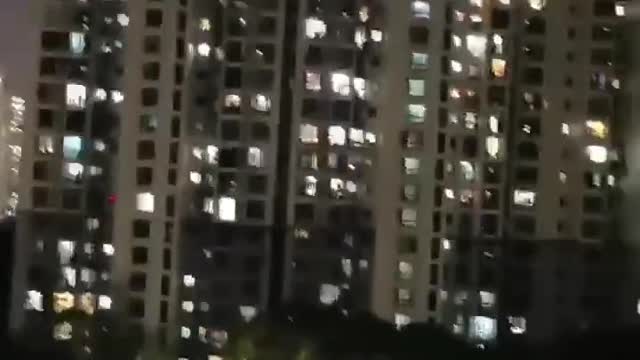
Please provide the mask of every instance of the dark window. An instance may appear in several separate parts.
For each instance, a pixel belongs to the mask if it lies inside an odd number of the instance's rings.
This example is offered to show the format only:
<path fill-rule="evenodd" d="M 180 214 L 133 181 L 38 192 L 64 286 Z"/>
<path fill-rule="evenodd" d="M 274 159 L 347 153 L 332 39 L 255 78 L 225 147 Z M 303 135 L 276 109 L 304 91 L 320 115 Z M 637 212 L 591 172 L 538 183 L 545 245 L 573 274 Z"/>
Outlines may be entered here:
<path fill-rule="evenodd" d="M 39 112 L 38 122 L 38 126 L 41 128 L 50 128 L 54 126 L 54 114 L 53 110 L 45 109 L 40 109 Z"/>
<path fill-rule="evenodd" d="M 170 169 L 168 170 L 167 181 L 169 185 L 176 185 L 177 181 L 177 173 L 176 169 Z"/>
<path fill-rule="evenodd" d="M 409 37 L 411 42 L 417 44 L 427 44 L 429 40 L 429 31 L 427 27 L 421 26 L 411 26 L 409 30 Z"/>
<path fill-rule="evenodd" d="M 260 201 L 253 200 L 249 200 L 247 203 L 247 208 L 246 212 L 247 214 L 247 218 L 252 219 L 262 219 L 264 218 L 265 208 L 264 202 Z"/>
<path fill-rule="evenodd" d="M 163 269 L 168 270 L 170 270 L 172 265 L 171 256 L 171 250 L 169 249 L 164 249 L 163 252 Z"/>
<path fill-rule="evenodd" d="M 136 184 L 139 186 L 144 186 L 151 185 L 153 181 L 153 169 L 150 167 L 138 167 L 136 170 Z"/>
<path fill-rule="evenodd" d="M 146 11 L 146 26 L 151 27 L 159 27 L 162 25 L 163 17 L 162 11 L 158 9 L 150 9 Z"/>
<path fill-rule="evenodd" d="M 45 207 L 49 206 L 49 189 L 44 187 L 34 187 L 32 190 L 32 197 L 33 207 Z"/>
<path fill-rule="evenodd" d="M 187 18 L 186 14 L 184 11 L 180 11 L 178 14 L 178 31 L 183 32 L 186 30 Z"/>
<path fill-rule="evenodd" d="M 176 39 L 176 55 L 178 59 L 183 59 L 185 56 L 185 42 L 183 38 L 180 38 Z"/>
<path fill-rule="evenodd" d="M 251 125 L 251 133 L 252 139 L 261 141 L 265 141 L 269 139 L 270 135 L 270 128 L 268 124 L 264 123 L 256 122 Z"/>
<path fill-rule="evenodd" d="M 144 291 L 146 287 L 146 274 L 142 272 L 135 272 L 130 275 L 129 284 L 129 286 L 130 290 L 135 291 Z"/>
<path fill-rule="evenodd" d="M 145 305 L 144 300 L 140 299 L 130 299 L 129 302 L 129 315 L 134 318 L 143 318 L 145 314 Z"/>
<path fill-rule="evenodd" d="M 132 264 L 136 265 L 140 265 L 147 264 L 148 260 L 148 249 L 145 247 L 134 247 L 132 250 Z"/>
<path fill-rule="evenodd" d="M 262 194 L 266 193 L 267 183 L 267 177 L 265 176 L 259 175 L 255 175 L 253 176 L 249 176 L 248 181 L 248 189 L 249 193 L 256 194 Z"/>
<path fill-rule="evenodd" d="M 166 215 L 169 216 L 174 216 L 175 214 L 175 197 L 172 195 L 170 195 L 166 197 Z"/>
<path fill-rule="evenodd" d="M 154 106 L 158 104 L 158 99 L 159 97 L 158 90 L 154 88 L 143 88 L 141 92 L 142 101 L 142 105 L 145 106 Z"/>
<path fill-rule="evenodd" d="M 180 111 L 182 106 L 182 95 L 181 91 L 174 91 L 173 94 L 173 110 L 176 111 Z"/>
<path fill-rule="evenodd" d="M 134 220 L 132 224 L 133 232 L 133 236 L 137 238 L 148 238 L 150 235 L 150 223 L 148 220 L 144 220 L 138 219 L 139 220 Z"/>
<path fill-rule="evenodd" d="M 158 80 L 160 76 L 160 63 L 156 62 L 150 62 L 143 64 L 143 78 L 146 80 Z"/>
<path fill-rule="evenodd" d="M 176 85 L 180 85 L 183 83 L 184 79 L 184 68 L 182 65 L 178 64 L 176 64 L 174 70 L 174 80 Z"/>
<path fill-rule="evenodd" d="M 163 323 L 167 323 L 168 321 L 168 303 L 166 300 L 162 300 L 160 304 L 160 322 Z"/>
<path fill-rule="evenodd" d="M 171 164 L 173 164 L 177 163 L 179 150 L 179 146 L 178 142 L 174 142 L 170 144 L 169 153 L 169 160 Z"/>
<path fill-rule="evenodd" d="M 170 279 L 167 275 L 163 275 L 161 279 L 161 295 L 166 296 L 168 296 L 170 291 Z"/>
<path fill-rule="evenodd" d="M 144 37 L 144 52 L 147 54 L 159 54 L 161 51 L 161 40 L 160 36 L 154 35 L 149 35 Z"/>
<path fill-rule="evenodd" d="M 33 165 L 33 179 L 35 180 L 42 181 L 46 181 L 48 178 L 48 163 L 45 161 L 36 161 Z"/>
<path fill-rule="evenodd" d="M 143 140 L 138 142 L 137 149 L 137 156 L 139 160 L 150 160 L 155 158 L 155 145 L 153 141 L 151 140 Z"/>
<path fill-rule="evenodd" d="M 67 131 L 80 133 L 84 132 L 84 128 L 86 112 L 82 111 L 67 111 L 66 128 Z"/>
<path fill-rule="evenodd" d="M 223 121 L 221 125 L 221 131 L 222 139 L 229 141 L 238 140 L 240 136 L 240 126 L 238 121 L 231 120 L 227 121 Z"/>
<path fill-rule="evenodd" d="M 75 189 L 66 189 L 62 191 L 62 207 L 65 209 L 80 209 L 82 200 L 82 194 L 81 190 Z"/>

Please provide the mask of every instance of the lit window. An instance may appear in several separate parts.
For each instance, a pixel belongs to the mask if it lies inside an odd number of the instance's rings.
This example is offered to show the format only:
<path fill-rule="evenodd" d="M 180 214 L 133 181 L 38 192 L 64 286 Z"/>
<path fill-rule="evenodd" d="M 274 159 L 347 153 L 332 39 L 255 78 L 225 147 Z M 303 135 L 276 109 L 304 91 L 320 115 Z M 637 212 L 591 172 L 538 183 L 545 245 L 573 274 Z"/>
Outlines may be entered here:
<path fill-rule="evenodd" d="M 105 295 L 101 295 L 99 296 L 98 297 L 98 309 L 105 310 L 110 310 L 112 305 L 112 300 L 109 296 Z"/>
<path fill-rule="evenodd" d="M 105 101 L 107 98 L 107 93 L 105 89 L 101 88 L 98 88 L 94 90 L 94 92 L 93 97 L 95 101 Z"/>
<path fill-rule="evenodd" d="M 444 194 L 447 199 L 455 199 L 455 194 L 454 190 L 449 188 L 445 188 L 444 190 Z"/>
<path fill-rule="evenodd" d="M 199 29 L 202 31 L 210 31 L 211 29 L 211 21 L 207 18 L 200 18 L 199 21 Z"/>
<path fill-rule="evenodd" d="M 349 131 L 349 140 L 352 145 L 356 146 L 360 146 L 364 144 L 365 138 L 365 134 L 363 130 L 354 128 L 350 128 Z"/>
<path fill-rule="evenodd" d="M 331 178 L 330 181 L 330 187 L 331 193 L 334 198 L 338 198 L 338 199 L 343 197 L 344 183 L 345 182 L 341 179 L 335 178 Z"/>
<path fill-rule="evenodd" d="M 256 307 L 252 306 L 239 306 L 239 311 L 241 316 L 244 320 L 245 322 L 249 322 L 255 318 L 257 314 L 257 310 Z"/>
<path fill-rule="evenodd" d="M 27 310 L 34 310 L 40 312 L 44 311 L 43 306 L 43 296 L 41 292 L 34 290 L 29 290 L 26 295 L 26 299 L 24 307 Z"/>
<path fill-rule="evenodd" d="M 198 44 L 197 48 L 196 49 L 198 55 L 204 57 L 209 57 L 211 52 L 211 46 L 208 44 L 203 42 L 203 43 Z"/>
<path fill-rule="evenodd" d="M 84 170 L 84 166 L 82 164 L 78 163 L 65 163 L 63 169 L 63 176 L 67 179 L 74 181 L 81 181 Z"/>
<path fill-rule="evenodd" d="M 325 22 L 315 17 L 311 17 L 306 19 L 305 24 L 305 32 L 307 37 L 311 39 L 320 38 L 325 37 L 327 30 L 327 26 Z"/>
<path fill-rule="evenodd" d="M 626 5 L 624 2 L 620 2 L 615 4 L 615 12 L 616 16 L 623 17 L 626 15 Z"/>
<path fill-rule="evenodd" d="M 309 124 L 301 124 L 300 127 L 300 141 L 303 143 L 307 144 L 314 143 L 318 143 L 318 129 L 316 126 Z"/>
<path fill-rule="evenodd" d="M 603 163 L 607 161 L 608 157 L 608 152 L 607 148 L 602 146 L 596 145 L 591 145 L 586 147 L 586 152 L 590 160 L 595 163 Z"/>
<path fill-rule="evenodd" d="M 470 34 L 466 36 L 467 48 L 470 53 L 474 56 L 478 58 L 484 58 L 486 50 L 487 39 L 485 35 Z"/>
<path fill-rule="evenodd" d="M 343 96 L 349 96 L 351 89 L 351 81 L 349 76 L 343 73 L 335 72 L 331 74 L 331 78 L 332 88 L 333 92 L 339 94 Z"/>
<path fill-rule="evenodd" d="M 261 112 L 269 112 L 271 109 L 271 100 L 268 96 L 261 94 L 257 94 L 251 98 L 251 105 L 254 110 Z"/>
<path fill-rule="evenodd" d="M 383 39 L 383 35 L 382 31 L 374 29 L 372 29 L 371 32 L 370 36 L 373 41 L 376 42 L 381 42 Z"/>
<path fill-rule="evenodd" d="M 567 182 L 567 175 L 564 171 L 560 171 L 559 174 L 559 181 L 564 184 L 565 183 Z"/>
<path fill-rule="evenodd" d="M 490 157 L 494 159 L 498 159 L 500 157 L 501 153 L 502 143 L 500 138 L 494 136 L 490 136 L 486 138 L 486 150 Z"/>
<path fill-rule="evenodd" d="M 200 184 L 202 180 L 202 176 L 201 173 L 195 171 L 191 171 L 189 177 L 190 181 L 195 184 Z"/>
<path fill-rule="evenodd" d="M 451 36 L 451 41 L 453 46 L 457 48 L 461 47 L 462 45 L 462 38 L 459 36 L 454 34 L 452 35 Z"/>
<path fill-rule="evenodd" d="M 527 328 L 526 327 L 526 318 L 524 317 L 517 317 L 509 316 L 507 319 L 509 323 L 511 333 L 515 335 L 520 335 L 525 333 Z"/>
<path fill-rule="evenodd" d="M 536 195 L 536 193 L 532 191 L 526 190 L 515 190 L 514 193 L 514 204 L 520 206 L 531 207 L 535 205 Z"/>
<path fill-rule="evenodd" d="M 320 284 L 320 290 L 319 299 L 322 304 L 327 305 L 331 305 L 338 301 L 339 297 L 340 297 L 341 291 L 339 287 L 332 284 Z"/>
<path fill-rule="evenodd" d="M 398 264 L 398 269 L 399 275 L 401 279 L 408 280 L 412 278 L 413 277 L 414 269 L 413 265 L 409 262 L 405 261 L 399 261 Z"/>
<path fill-rule="evenodd" d="M 425 105 L 421 104 L 409 104 L 408 107 L 408 121 L 412 123 L 422 123 L 425 121 L 426 109 Z"/>
<path fill-rule="evenodd" d="M 362 26 L 360 26 L 355 30 L 354 37 L 354 41 L 358 47 L 358 48 L 362 49 L 364 45 L 364 44 L 367 40 L 367 35 L 366 28 Z"/>
<path fill-rule="evenodd" d="M 109 256 L 113 256 L 115 252 L 115 249 L 113 245 L 111 244 L 103 244 L 102 246 L 102 250 L 105 255 Z"/>
<path fill-rule="evenodd" d="M 306 89 L 312 91 L 319 91 L 322 89 L 321 80 L 321 74 L 316 72 L 306 71 L 305 76 L 306 79 L 305 86 Z"/>
<path fill-rule="evenodd" d="M 460 169 L 462 173 L 464 180 L 469 181 L 473 181 L 475 178 L 475 170 L 474 165 L 470 163 L 472 162 L 466 161 L 461 161 L 459 162 L 460 166 Z"/>
<path fill-rule="evenodd" d="M 535 10 L 542 10 L 546 4 L 546 0 L 528 0 L 530 7 Z"/>
<path fill-rule="evenodd" d="M 416 158 L 408 157 L 407 157 L 403 159 L 403 163 L 404 169 L 405 174 L 412 175 L 418 174 L 420 167 L 420 160 Z"/>
<path fill-rule="evenodd" d="M 462 72 L 463 68 L 462 64 L 458 61 L 454 60 L 450 60 L 450 67 L 451 71 L 455 73 L 459 73 Z"/>
<path fill-rule="evenodd" d="M 569 124 L 563 122 L 561 125 L 561 133 L 564 135 L 570 135 L 570 128 Z"/>
<path fill-rule="evenodd" d="M 415 209 L 411 208 L 403 208 L 401 211 L 401 222 L 403 226 L 410 227 L 416 227 L 417 217 L 417 212 Z"/>
<path fill-rule="evenodd" d="M 53 137 L 51 136 L 46 135 L 42 135 L 38 137 L 38 149 L 41 154 L 50 154 L 54 153 L 54 144 Z"/>
<path fill-rule="evenodd" d="M 86 46 L 85 35 L 84 33 L 76 32 L 69 33 L 70 48 L 73 53 L 77 55 L 83 53 L 85 49 Z"/>
<path fill-rule="evenodd" d="M 409 79 L 409 95 L 414 96 L 424 96 L 425 92 L 425 81 L 423 80 L 413 79 Z"/>
<path fill-rule="evenodd" d="M 425 69 L 428 67 L 429 59 L 428 54 L 425 53 L 413 52 L 411 58 L 411 65 L 413 69 Z"/>
<path fill-rule="evenodd" d="M 493 76 L 497 78 L 501 78 L 505 76 L 506 72 L 506 61 L 502 59 L 498 59 L 494 58 L 491 63 L 491 69 Z"/>
<path fill-rule="evenodd" d="M 63 139 L 63 152 L 65 159 L 73 160 L 77 159 L 82 149 L 82 138 L 78 136 L 65 136 Z"/>
<path fill-rule="evenodd" d="M 304 191 L 305 195 L 310 196 L 316 196 L 317 188 L 317 179 L 313 176 L 305 176 L 304 182 Z"/>
<path fill-rule="evenodd" d="M 404 314 L 396 313 L 394 316 L 394 322 L 398 330 L 410 324 L 412 320 L 409 316 Z"/>
<path fill-rule="evenodd" d="M 239 109 L 241 105 L 241 98 L 239 95 L 235 94 L 229 94 L 224 97 L 224 107 L 227 109 Z"/>
<path fill-rule="evenodd" d="M 496 298 L 495 293 L 486 291 L 480 291 L 479 293 L 481 306 L 484 308 L 490 308 L 494 306 Z"/>
<path fill-rule="evenodd" d="M 83 293 L 79 298 L 78 305 L 78 309 L 88 315 L 92 315 L 95 312 L 96 300 L 94 295 L 90 293 Z"/>
<path fill-rule="evenodd" d="M 182 338 L 187 339 L 189 339 L 191 336 L 191 331 L 188 327 L 182 326 L 181 329 L 180 333 Z"/>
<path fill-rule="evenodd" d="M 444 239 L 441 240 L 441 246 L 443 250 L 447 250 L 447 251 L 451 249 L 451 243 L 449 239 L 444 238 Z"/>
<path fill-rule="evenodd" d="M 194 310 L 194 303 L 191 301 L 183 301 L 182 304 L 182 310 L 188 313 L 192 313 Z"/>
<path fill-rule="evenodd" d="M 420 0 L 414 0 L 411 5 L 411 7 L 412 13 L 414 17 L 423 18 L 429 18 L 430 16 L 430 5 L 428 2 Z"/>
<path fill-rule="evenodd" d="M 587 120 L 585 123 L 586 128 L 588 133 L 593 136 L 599 138 L 603 139 L 607 137 L 608 133 L 608 129 L 606 125 L 601 121 L 593 120 Z"/>
<path fill-rule="evenodd" d="M 130 21 L 129 17 L 125 14 L 123 13 L 119 13 L 116 18 L 118 23 L 122 26 L 125 27 L 127 27 L 128 26 Z"/>
<path fill-rule="evenodd" d="M 208 145 L 206 148 L 206 152 L 203 154 L 205 155 L 203 160 L 204 160 L 208 163 L 214 165 L 218 163 L 218 155 L 219 151 L 218 147 L 217 147 L 213 145 Z"/>
<path fill-rule="evenodd" d="M 346 132 L 344 128 L 340 126 L 330 126 L 328 129 L 328 135 L 329 145 L 339 145 L 341 146 L 345 144 L 346 140 Z"/>
<path fill-rule="evenodd" d="M 69 292 L 59 293 L 54 291 L 53 296 L 53 308 L 54 312 L 59 313 L 68 310 L 72 309 L 74 305 L 74 299 L 75 301 L 74 295 Z"/>
<path fill-rule="evenodd" d="M 136 206 L 137 210 L 142 212 L 153 213 L 154 211 L 154 199 L 155 201 L 154 195 L 148 192 L 144 192 L 146 193 L 138 193 L 136 196 Z"/>
<path fill-rule="evenodd" d="M 83 109 L 86 104 L 86 99 L 87 93 L 85 85 L 75 84 L 66 84 L 66 102 L 67 106 L 74 108 Z"/>
<path fill-rule="evenodd" d="M 223 221 L 232 221 L 230 222 L 236 221 L 236 199 L 229 197 L 221 197 L 218 202 L 218 218 Z"/>
<path fill-rule="evenodd" d="M 58 341 L 66 341 L 71 339 L 72 337 L 72 333 L 73 329 L 71 324 L 67 322 L 65 322 L 58 324 L 54 325 L 53 332 L 53 338 Z"/>
<path fill-rule="evenodd" d="M 205 197 L 203 200 L 203 209 L 202 207 L 203 212 L 207 213 L 212 215 L 215 214 L 215 199 L 211 197 Z"/>
<path fill-rule="evenodd" d="M 471 340 L 491 341 L 495 339 L 497 334 L 497 323 L 496 319 L 483 316 L 471 316 L 469 323 L 469 336 Z"/>
<path fill-rule="evenodd" d="M 189 288 L 194 286 L 196 281 L 195 277 L 194 277 L 191 275 L 184 275 L 183 278 L 183 282 L 184 286 Z"/>
<path fill-rule="evenodd" d="M 75 253 L 75 242 L 68 240 L 58 240 L 57 248 L 58 256 L 60 264 L 64 265 L 69 264 Z"/>
<path fill-rule="evenodd" d="M 362 78 L 357 77 L 353 79 L 353 84 L 354 90 L 356 94 L 359 98 L 363 99 L 367 97 L 367 82 L 366 80 Z"/>
<path fill-rule="evenodd" d="M 264 166 L 264 158 L 263 153 L 261 149 L 257 147 L 249 147 L 248 149 L 247 156 L 247 160 L 248 166 L 254 167 L 258 167 L 259 168 Z"/>

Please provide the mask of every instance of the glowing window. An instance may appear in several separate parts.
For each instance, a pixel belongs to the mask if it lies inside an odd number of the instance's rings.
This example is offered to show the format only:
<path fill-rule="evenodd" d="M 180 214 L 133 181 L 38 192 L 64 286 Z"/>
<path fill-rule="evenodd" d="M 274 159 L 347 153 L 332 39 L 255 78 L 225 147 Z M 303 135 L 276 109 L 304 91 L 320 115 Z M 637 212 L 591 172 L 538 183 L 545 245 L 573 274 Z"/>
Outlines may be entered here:
<path fill-rule="evenodd" d="M 54 325 L 53 330 L 53 338 L 58 341 L 66 341 L 72 339 L 72 333 L 73 329 L 71 324 L 67 322 L 65 322 L 58 324 Z"/>
<path fill-rule="evenodd" d="M 71 83 L 66 85 L 66 103 L 68 107 L 81 109 L 86 106 L 86 102 L 87 92 L 85 85 L 75 84 Z"/>
<path fill-rule="evenodd" d="M 149 192 L 142 193 L 138 193 L 136 196 L 136 206 L 137 210 L 142 212 L 153 213 L 155 205 L 154 203 L 155 199 L 154 195 Z"/>
<path fill-rule="evenodd" d="M 430 16 L 430 5 L 428 2 L 420 0 L 414 0 L 411 5 L 411 8 L 413 16 L 419 18 L 429 18 Z"/>
<path fill-rule="evenodd" d="M 210 31 L 211 29 L 211 21 L 207 18 L 200 18 L 199 21 L 199 29 L 202 31 Z"/>
<path fill-rule="evenodd" d="M 102 246 L 102 250 L 105 255 L 109 256 L 113 256 L 115 252 L 115 249 L 113 245 L 111 244 L 103 244 Z"/>
<path fill-rule="evenodd" d="M 271 100 L 268 96 L 261 94 L 257 94 L 251 98 L 251 104 L 252 108 L 260 112 L 269 112 L 271 109 Z"/>
<path fill-rule="evenodd" d="M 188 274 L 183 276 L 183 282 L 184 286 L 189 288 L 194 286 L 196 281 L 195 277 L 193 277 L 193 276 Z"/>
<path fill-rule="evenodd" d="M 411 65 L 413 69 L 425 69 L 428 67 L 429 59 L 428 54 L 425 53 L 413 52 L 411 58 Z"/>
<path fill-rule="evenodd" d="M 303 143 L 309 144 L 314 143 L 318 143 L 318 129 L 316 126 L 309 124 L 301 124 L 300 127 L 300 141 Z"/>
<path fill-rule="evenodd" d="M 322 304 L 327 305 L 331 305 L 338 301 L 340 296 L 341 292 L 340 288 L 332 284 L 320 284 L 320 290 L 319 299 Z"/>
<path fill-rule="evenodd" d="M 236 199 L 229 197 L 221 197 L 218 202 L 218 218 L 223 221 L 229 221 L 231 222 L 236 221 Z"/>
<path fill-rule="evenodd" d="M 461 161 L 459 162 L 460 166 L 460 169 L 463 176 L 464 180 L 469 181 L 471 181 L 475 179 L 475 170 L 474 166 L 471 162 L 467 161 Z"/>
<path fill-rule="evenodd" d="M 450 60 L 450 68 L 452 72 L 457 73 L 458 73 L 462 72 L 463 68 L 462 64 L 458 61 L 454 60 Z"/>
<path fill-rule="evenodd" d="M 546 4 L 546 0 L 528 0 L 529 5 L 532 9 L 537 10 L 541 10 L 544 8 Z"/>
<path fill-rule="evenodd" d="M 595 137 L 603 139 L 607 137 L 608 133 L 608 129 L 606 125 L 601 121 L 595 120 L 588 120 L 585 122 L 585 126 L 589 134 Z"/>
<path fill-rule="evenodd" d="M 200 184 L 202 180 L 202 176 L 201 173 L 195 171 L 191 171 L 189 175 L 189 178 L 192 183 L 196 184 Z"/>
<path fill-rule="evenodd" d="M 256 316 L 257 315 L 257 311 L 256 307 L 252 306 L 248 306 L 244 305 L 245 306 L 239 306 L 239 311 L 241 316 L 244 320 L 245 322 L 249 322 L 253 320 Z"/>
<path fill-rule="evenodd" d="M 328 129 L 328 136 L 329 144 L 332 145 L 344 145 L 346 141 L 346 132 L 344 128 L 340 126 L 330 126 Z"/>
<path fill-rule="evenodd" d="M 316 196 L 317 188 L 317 179 L 313 176 L 305 176 L 304 183 L 304 191 L 305 195 L 310 196 Z"/>
<path fill-rule="evenodd" d="M 351 80 L 349 76 L 345 74 L 341 73 L 335 73 L 335 72 L 331 74 L 331 78 L 332 88 L 333 92 L 339 94 L 343 96 L 349 96 L 351 89 Z"/>
<path fill-rule="evenodd" d="M 305 83 L 305 87 L 307 90 L 314 91 L 319 91 L 322 89 L 321 78 L 321 74 L 316 72 L 306 71 L 305 76 L 306 81 Z"/>
<path fill-rule="evenodd" d="M 108 310 L 111 309 L 112 303 L 112 298 L 106 295 L 101 295 L 99 296 L 98 297 L 98 309 L 104 310 Z"/>
<path fill-rule="evenodd" d="M 86 46 L 85 35 L 84 33 L 76 32 L 69 33 L 70 48 L 73 53 L 77 55 L 83 53 L 85 49 Z"/>
<path fill-rule="evenodd" d="M 40 312 L 44 311 L 43 306 L 43 296 L 41 292 L 34 290 L 28 290 L 26 296 L 26 300 L 24 306 L 25 310 L 34 310 Z"/>
<path fill-rule="evenodd" d="M 327 31 L 327 26 L 325 22 L 315 17 L 311 17 L 306 19 L 305 24 L 305 33 L 308 38 L 312 39 L 321 38 L 325 36 Z"/>
<path fill-rule="evenodd" d="M 236 94 L 229 94 L 224 97 L 224 107 L 228 110 L 239 110 L 242 101 L 240 96 Z"/>
<path fill-rule="evenodd" d="M 483 316 L 471 316 L 469 323 L 469 336 L 471 340 L 491 341 L 495 339 L 497 334 L 497 323 L 496 319 Z"/>
<path fill-rule="evenodd" d="M 405 174 L 409 175 L 413 175 L 418 174 L 418 173 L 420 169 L 420 159 L 411 157 L 407 157 L 403 159 L 403 165 Z"/>
<path fill-rule="evenodd" d="M 65 136 L 63 139 L 63 152 L 65 159 L 73 160 L 77 159 L 82 149 L 82 138 L 78 136 Z"/>
<path fill-rule="evenodd" d="M 531 207 L 535 205 L 536 195 L 537 194 L 533 191 L 525 190 L 515 190 L 514 193 L 514 204 L 520 206 Z"/>
<path fill-rule="evenodd" d="M 59 313 L 73 308 L 75 299 L 73 294 L 66 292 L 62 293 L 54 292 L 53 295 L 53 308 L 54 312 Z"/>
<path fill-rule="evenodd" d="M 426 109 L 425 105 L 421 104 L 409 104 L 408 107 L 408 121 L 412 123 L 423 123 L 425 120 L 426 113 Z"/>
<path fill-rule="evenodd" d="M 425 92 L 425 82 L 424 80 L 414 79 L 409 79 L 409 95 L 414 96 L 424 96 Z"/>
<path fill-rule="evenodd" d="M 497 59 L 493 58 L 491 62 L 491 70 L 494 77 L 498 78 L 502 78 L 505 76 L 506 72 L 506 61 L 502 59 Z"/>
<path fill-rule="evenodd" d="M 509 323 L 511 333 L 515 335 L 520 335 L 526 333 L 527 328 L 526 319 L 525 317 L 519 317 L 509 316 L 507 319 Z"/>
<path fill-rule="evenodd" d="M 590 160 L 595 163 L 603 163 L 607 161 L 608 157 L 608 151 L 606 147 L 597 145 L 591 145 L 586 147 L 586 152 Z"/>
<path fill-rule="evenodd" d="M 182 304 L 182 310 L 188 313 L 192 313 L 194 310 L 194 303 L 191 301 L 183 301 Z"/>
<path fill-rule="evenodd" d="M 199 44 L 198 44 L 196 48 L 197 54 L 202 57 L 209 57 L 211 52 L 211 46 L 208 44 L 204 42 Z"/>
<path fill-rule="evenodd" d="M 484 58 L 486 50 L 487 39 L 485 35 L 470 34 L 466 36 L 467 48 L 470 53 L 474 56 L 478 58 Z"/>
<path fill-rule="evenodd" d="M 415 209 L 411 208 L 403 208 L 401 211 L 401 223 L 403 226 L 410 227 L 415 227 L 417 223 L 417 212 Z"/>
<path fill-rule="evenodd" d="M 260 148 L 256 147 L 250 147 L 248 148 L 247 157 L 247 162 L 249 166 L 253 167 L 257 167 L 259 168 L 264 166 L 264 157 L 263 152 Z"/>
<path fill-rule="evenodd" d="M 412 278 L 414 273 L 414 268 L 412 263 L 405 261 L 399 261 L 398 264 L 398 272 L 401 279 L 408 280 Z"/>

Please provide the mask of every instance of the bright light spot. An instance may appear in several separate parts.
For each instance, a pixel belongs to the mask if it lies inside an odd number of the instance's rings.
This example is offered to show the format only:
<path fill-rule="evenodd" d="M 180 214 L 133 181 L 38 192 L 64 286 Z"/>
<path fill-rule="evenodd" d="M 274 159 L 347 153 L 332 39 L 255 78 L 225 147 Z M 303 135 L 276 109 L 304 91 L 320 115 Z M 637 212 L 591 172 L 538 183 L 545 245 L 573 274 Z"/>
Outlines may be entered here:
<path fill-rule="evenodd" d="M 209 57 L 211 51 L 211 47 L 209 44 L 205 43 L 199 43 L 197 47 L 197 54 L 203 57 Z"/>
<path fill-rule="evenodd" d="M 221 197 L 218 202 L 218 218 L 223 221 L 229 221 L 231 222 L 236 221 L 236 199 L 229 197 Z"/>

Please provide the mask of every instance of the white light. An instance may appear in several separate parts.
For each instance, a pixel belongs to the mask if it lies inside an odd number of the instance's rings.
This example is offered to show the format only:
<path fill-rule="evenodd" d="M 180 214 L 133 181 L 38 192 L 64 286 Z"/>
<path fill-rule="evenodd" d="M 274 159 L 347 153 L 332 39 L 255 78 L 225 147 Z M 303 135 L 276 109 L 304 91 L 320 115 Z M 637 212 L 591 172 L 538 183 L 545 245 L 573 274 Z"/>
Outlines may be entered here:
<path fill-rule="evenodd" d="M 444 238 L 444 239 L 441 240 L 442 248 L 445 250 L 450 250 L 451 248 L 451 243 L 449 239 Z"/>
<path fill-rule="evenodd" d="M 200 18 L 199 23 L 199 27 L 201 31 L 210 31 L 211 29 L 211 22 L 209 19 L 205 18 Z"/>
<path fill-rule="evenodd" d="M 607 161 L 608 157 L 608 151 L 606 147 L 597 145 L 591 145 L 586 147 L 586 152 L 590 160 L 595 163 L 603 163 Z"/>
<path fill-rule="evenodd" d="M 241 315 L 245 322 L 249 322 L 254 319 L 257 314 L 257 309 L 253 306 L 239 306 L 239 311 Z"/>
<path fill-rule="evenodd" d="M 497 332 L 497 323 L 496 319 L 483 316 L 470 316 L 469 333 L 469 337 L 475 340 L 490 341 L 496 338 Z"/>
<path fill-rule="evenodd" d="M 533 191 L 525 190 L 520 190 L 516 189 L 518 190 L 514 190 L 514 204 L 522 206 L 531 207 L 535 205 L 536 195 L 537 194 Z"/>
<path fill-rule="evenodd" d="M 236 199 L 229 197 L 221 197 L 218 202 L 218 216 L 220 220 L 225 221 L 229 221 L 231 222 L 236 221 Z"/>
<path fill-rule="evenodd" d="M 619 3 L 615 4 L 615 12 L 616 16 L 623 17 L 626 15 L 626 8 L 624 3 Z"/>
<path fill-rule="evenodd" d="M 183 301 L 182 304 L 182 310 L 188 313 L 192 313 L 194 310 L 194 303 L 191 301 Z"/>
<path fill-rule="evenodd" d="M 185 339 L 189 339 L 191 336 L 191 331 L 188 327 L 182 326 L 181 329 L 181 337 Z"/>
<path fill-rule="evenodd" d="M 410 324 L 412 320 L 409 316 L 404 314 L 396 313 L 394 316 L 394 322 L 398 330 Z"/>
<path fill-rule="evenodd" d="M 196 279 L 191 275 L 188 274 L 183 276 L 183 283 L 185 287 L 192 287 L 195 285 Z"/>
<path fill-rule="evenodd" d="M 66 85 L 66 102 L 67 106 L 74 108 L 84 108 L 86 104 L 86 88 L 84 85 L 71 83 Z"/>
<path fill-rule="evenodd" d="M 107 310 L 111 309 L 112 303 L 112 299 L 108 296 L 104 295 L 100 295 L 98 298 L 98 308 L 100 309 Z"/>
<path fill-rule="evenodd" d="M 340 296 L 341 292 L 340 288 L 332 284 L 322 284 L 320 287 L 320 302 L 325 305 L 331 305 L 338 301 Z"/>
<path fill-rule="evenodd" d="M 203 57 L 209 57 L 211 50 L 211 48 L 209 44 L 205 43 L 199 43 L 197 47 L 197 54 Z"/>
<path fill-rule="evenodd" d="M 125 14 L 121 13 L 117 15 L 117 20 L 120 25 L 124 27 L 128 26 L 130 21 L 128 16 Z"/>
<path fill-rule="evenodd" d="M 345 129 L 340 126 L 330 126 L 328 129 L 328 133 L 329 145 L 339 145 L 341 146 L 345 144 L 346 140 L 346 133 Z"/>
<path fill-rule="evenodd" d="M 194 171 L 191 171 L 190 174 L 190 181 L 195 184 L 200 184 L 202 179 L 202 175 L 198 172 Z"/>
<path fill-rule="evenodd" d="M 320 38 L 324 37 L 326 35 L 327 29 L 326 23 L 320 19 L 313 17 L 306 19 L 305 26 L 305 32 L 307 37 L 311 39 Z"/>
<path fill-rule="evenodd" d="M 113 256 L 115 252 L 115 249 L 113 245 L 111 244 L 103 244 L 102 246 L 102 250 L 105 255 L 109 256 Z"/>
<path fill-rule="evenodd" d="M 149 192 L 139 193 L 136 196 L 136 207 L 138 211 L 150 213 L 154 213 L 155 203 L 155 199 L 154 195 Z"/>

